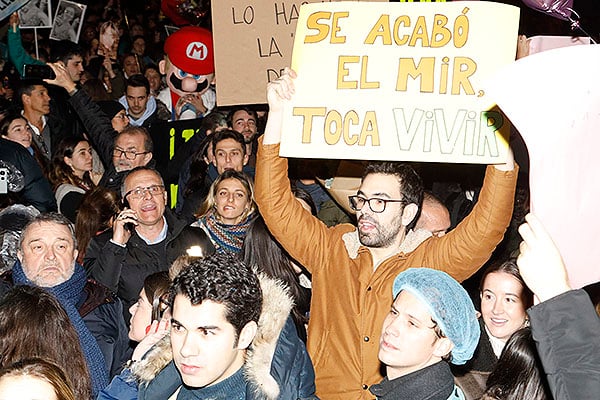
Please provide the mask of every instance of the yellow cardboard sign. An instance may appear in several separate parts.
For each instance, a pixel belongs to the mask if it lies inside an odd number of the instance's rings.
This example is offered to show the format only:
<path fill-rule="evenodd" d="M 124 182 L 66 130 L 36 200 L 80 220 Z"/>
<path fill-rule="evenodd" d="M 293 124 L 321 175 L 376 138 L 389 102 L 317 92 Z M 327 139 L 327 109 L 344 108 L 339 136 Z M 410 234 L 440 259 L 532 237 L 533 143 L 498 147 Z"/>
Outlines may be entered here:
<path fill-rule="evenodd" d="M 418 3 L 370 3 L 341 2 L 306 4 L 302 6 L 297 25 L 291 66 L 298 74 L 295 97 L 286 106 L 281 151 L 281 155 L 291 157 L 484 163 L 501 163 L 507 158 L 509 122 L 488 98 L 483 83 L 500 68 L 514 61 L 516 50 L 519 9 L 513 6 L 486 2 Z"/>

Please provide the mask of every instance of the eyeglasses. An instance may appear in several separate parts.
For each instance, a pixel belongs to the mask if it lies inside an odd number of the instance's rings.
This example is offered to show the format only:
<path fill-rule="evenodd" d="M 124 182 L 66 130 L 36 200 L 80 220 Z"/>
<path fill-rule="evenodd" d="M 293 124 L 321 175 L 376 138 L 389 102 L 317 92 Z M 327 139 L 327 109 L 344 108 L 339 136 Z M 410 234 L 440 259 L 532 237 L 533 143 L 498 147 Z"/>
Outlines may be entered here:
<path fill-rule="evenodd" d="M 147 187 L 141 187 L 133 189 L 127 192 L 122 198 L 126 198 L 129 196 L 134 199 L 140 199 L 145 197 L 148 192 L 151 196 L 155 196 L 160 195 L 164 193 L 164 185 L 152 185 Z"/>
<path fill-rule="evenodd" d="M 143 155 L 149 153 L 149 151 L 141 152 L 136 152 L 132 150 L 123 150 L 118 148 L 114 148 L 113 153 L 113 157 L 118 158 L 119 158 L 123 155 L 125 155 L 125 158 L 129 160 L 133 160 L 139 155 Z"/>
<path fill-rule="evenodd" d="M 405 203 L 405 199 L 393 199 L 371 198 L 369 199 L 356 195 L 348 197 L 352 210 L 356 211 L 360 211 L 364 207 L 365 203 L 369 203 L 369 208 L 375 213 L 380 213 L 384 212 L 387 204 L 391 202 Z"/>

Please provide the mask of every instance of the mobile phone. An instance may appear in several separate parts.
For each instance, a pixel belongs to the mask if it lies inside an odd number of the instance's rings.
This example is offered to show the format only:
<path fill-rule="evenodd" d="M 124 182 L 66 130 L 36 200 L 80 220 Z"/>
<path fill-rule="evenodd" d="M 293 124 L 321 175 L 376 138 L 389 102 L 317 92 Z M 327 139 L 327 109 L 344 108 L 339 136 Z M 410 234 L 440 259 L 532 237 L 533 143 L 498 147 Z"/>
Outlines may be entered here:
<path fill-rule="evenodd" d="M 43 65 L 25 64 L 24 67 L 24 71 L 23 78 L 28 79 L 54 79 L 57 77 L 51 67 L 47 65 Z"/>
<path fill-rule="evenodd" d="M 135 224 L 128 222 L 129 223 L 125 223 L 123 226 L 128 232 L 133 233 L 135 229 Z M 123 199 L 121 203 L 121 210 L 123 210 L 130 207 L 129 206 L 128 201 L 125 199 Z"/>
<path fill-rule="evenodd" d="M 9 172 L 7 168 L 0 168 L 0 194 L 4 194 L 8 193 L 8 172 Z"/>

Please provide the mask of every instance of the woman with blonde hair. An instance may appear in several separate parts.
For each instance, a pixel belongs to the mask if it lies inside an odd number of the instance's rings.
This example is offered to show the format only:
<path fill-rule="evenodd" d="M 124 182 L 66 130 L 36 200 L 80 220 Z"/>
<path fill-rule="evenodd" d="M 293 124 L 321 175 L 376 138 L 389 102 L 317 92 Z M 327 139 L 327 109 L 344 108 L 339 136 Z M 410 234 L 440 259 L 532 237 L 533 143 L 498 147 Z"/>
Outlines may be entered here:
<path fill-rule="evenodd" d="M 243 173 L 232 170 L 226 170 L 212 183 L 207 197 L 198 214 L 198 221 L 192 225 L 199 226 L 206 231 L 209 237 L 219 252 L 226 252 L 236 254 L 240 252 L 248 229 L 257 214 L 257 207 L 254 200 L 254 192 L 253 185 L 249 177 Z"/>

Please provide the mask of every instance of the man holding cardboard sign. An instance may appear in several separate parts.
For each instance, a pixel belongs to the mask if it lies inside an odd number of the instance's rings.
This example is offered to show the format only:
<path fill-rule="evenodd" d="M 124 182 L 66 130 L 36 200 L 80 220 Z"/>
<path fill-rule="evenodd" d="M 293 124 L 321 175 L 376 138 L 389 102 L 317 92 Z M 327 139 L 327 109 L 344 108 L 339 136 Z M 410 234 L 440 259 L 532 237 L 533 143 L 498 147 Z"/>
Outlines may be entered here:
<path fill-rule="evenodd" d="M 415 172 L 405 166 L 387 162 L 371 164 L 352 203 L 357 212 L 358 228 L 344 224 L 330 230 L 295 205 L 286 176 L 286 161 L 278 156 L 284 104 L 294 91 L 292 78 L 288 75 L 270 85 L 268 95 L 271 108 L 263 143 L 259 148 L 256 182 L 259 208 L 272 233 L 291 255 L 313 273 L 313 297 L 309 330 L 308 347 L 314 362 L 317 375 L 317 393 L 323 398 L 371 398 L 367 387 L 381 381 L 380 366 L 377 356 L 379 328 L 390 306 L 385 300 L 395 276 L 404 269 L 411 267 L 426 267 L 443 269 L 456 279 L 463 280 L 476 271 L 488 258 L 502 237 L 511 216 L 516 176 L 512 160 L 496 167 L 489 167 L 479 201 L 471 214 L 451 233 L 441 238 L 431 238 L 429 233 L 408 230 L 419 210 L 422 198 L 422 187 Z M 425 94 L 432 101 L 438 101 Z"/>
<path fill-rule="evenodd" d="M 308 214 L 294 198 L 287 177 L 287 159 L 278 157 L 283 105 L 293 92 L 292 72 L 270 84 L 268 91 L 270 110 L 264 138 L 258 152 L 256 182 L 257 203 L 270 231 L 289 253 L 313 274 L 313 294 L 308 340 L 308 348 L 315 366 L 318 395 L 324 399 L 372 398 L 367 388 L 381 380 L 378 352 L 379 331 L 389 307 L 389 294 L 395 275 L 410 267 L 426 267 L 442 269 L 458 280 L 466 279 L 485 263 L 502 238 L 511 216 L 517 173 L 512 161 L 488 168 L 479 200 L 471 214 L 452 232 L 440 238 L 432 237 L 429 232 L 408 230 L 418 213 L 423 194 L 420 179 L 410 167 L 394 162 L 373 163 L 368 167 L 360 188 L 351 201 L 357 212 L 358 228 L 346 223 L 329 229 L 316 218 Z"/>
<path fill-rule="evenodd" d="M 359 37 L 353 41 L 361 46 L 370 32 L 377 36 L 380 28 L 361 25 L 361 20 L 380 20 L 387 15 L 398 14 L 393 20 L 403 21 L 401 14 L 424 15 L 409 21 L 428 21 L 446 13 L 458 24 L 465 14 L 474 16 L 476 11 L 499 14 L 496 5 L 473 6 L 470 10 L 459 3 L 444 5 L 387 4 L 378 8 L 371 4 L 345 2 L 303 6 L 298 24 L 307 26 L 309 32 L 297 32 L 294 53 L 295 64 L 302 66 L 296 79 L 295 73 L 288 73 L 270 84 L 267 92 L 270 108 L 269 117 L 257 158 L 256 201 L 271 233 L 295 259 L 312 273 L 313 291 L 307 345 L 316 369 L 317 395 L 324 399 L 372 399 L 368 386 L 381 382 L 380 363 L 377 356 L 380 328 L 389 309 L 389 295 L 395 276 L 409 267 L 425 267 L 443 270 L 459 281 L 470 276 L 487 261 L 495 247 L 501 240 L 510 220 L 517 174 L 511 153 L 501 158 L 500 146 L 482 162 L 499 164 L 488 167 L 479 200 L 471 213 L 453 231 L 442 237 L 432 237 L 430 232 L 410 229 L 419 211 L 423 195 L 420 179 L 410 167 L 396 162 L 379 162 L 370 164 L 359 188 L 350 201 L 356 211 L 358 226 L 344 224 L 329 228 L 303 210 L 291 193 L 287 176 L 287 160 L 278 155 L 288 141 L 288 155 L 309 157 L 449 161 L 445 146 L 438 146 L 438 156 L 429 151 L 415 156 L 400 148 L 393 124 L 384 125 L 381 119 L 362 130 L 352 117 L 341 119 L 354 125 L 348 130 L 333 119 L 325 125 L 325 145 L 316 148 L 302 140 L 310 134 L 313 139 L 319 135 L 304 126 L 294 127 L 294 121 L 307 121 L 319 111 L 314 105 L 324 104 L 324 92 L 333 93 L 327 100 L 333 109 L 354 110 L 369 107 L 363 114 L 383 116 L 393 106 L 443 108 L 453 104 L 485 114 L 489 105 L 480 84 L 484 78 L 478 74 L 492 66 L 487 56 L 477 60 L 478 70 L 456 70 L 472 72 L 469 79 L 476 91 L 458 87 L 457 94 L 444 92 L 440 86 L 435 94 L 420 87 L 428 81 L 417 73 L 406 91 L 397 91 L 395 81 L 378 80 L 380 85 L 367 85 L 375 79 L 368 73 L 352 91 L 344 89 L 346 80 L 338 59 L 346 54 L 360 54 L 345 47 L 352 35 Z M 426 53 L 443 60 L 449 49 L 426 44 L 424 30 L 412 29 L 416 38 L 413 46 L 397 43 L 398 51 L 380 51 L 381 56 L 397 57 L 421 47 L 414 55 L 414 60 Z M 477 48 L 468 48 L 487 26 L 475 18 L 471 20 L 470 40 L 456 44 L 457 57 L 480 56 Z M 459 161 L 476 163 L 468 124 L 456 124 L 454 144 L 460 137 L 463 143 L 455 150 L 472 158 Z M 512 47 L 505 43 L 498 63 L 514 61 L 518 25 L 511 21 L 514 31 L 502 36 L 507 41 L 512 37 Z M 486 117 L 482 129 L 493 129 L 482 136 L 490 140 L 481 143 L 501 143 L 493 123 Z M 325 39 L 310 44 L 310 38 L 326 31 L 319 29 L 328 20 L 332 27 Z M 445 135 L 424 121 L 423 138 Z M 368 55 L 373 56 L 374 45 L 390 48 L 385 40 L 373 39 Z M 311 58 L 311 45 L 324 46 L 319 59 Z M 326 138 L 339 131 L 345 135 L 343 140 L 328 142 Z M 298 107 L 315 110 L 298 117 Z M 308 97 L 306 88 L 313 85 L 319 87 Z M 364 143 L 357 139 L 358 131 L 365 133 Z M 406 25 L 400 24 L 394 26 L 404 33 Z M 370 11 L 382 16 L 365 18 Z M 375 63 L 386 67 L 389 62 Z M 311 151 L 300 155 L 303 148 Z"/>

